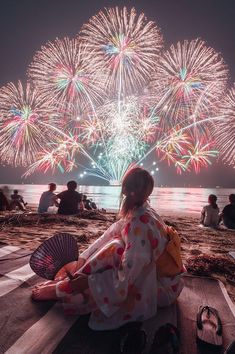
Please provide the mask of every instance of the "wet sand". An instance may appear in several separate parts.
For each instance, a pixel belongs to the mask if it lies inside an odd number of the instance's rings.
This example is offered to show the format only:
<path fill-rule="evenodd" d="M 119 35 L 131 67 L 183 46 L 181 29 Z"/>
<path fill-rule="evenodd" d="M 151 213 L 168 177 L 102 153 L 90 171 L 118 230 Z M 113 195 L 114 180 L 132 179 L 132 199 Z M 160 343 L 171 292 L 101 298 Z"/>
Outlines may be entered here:
<path fill-rule="evenodd" d="M 235 304 L 235 260 L 227 253 L 230 251 L 235 251 L 235 231 L 227 230 L 217 230 L 199 227 L 198 222 L 198 215 L 189 214 L 171 213 L 171 215 L 162 215 L 165 221 L 176 228 L 181 236 L 182 245 L 182 254 L 184 262 L 190 273 L 205 275 L 210 275 L 220 279 L 226 286 L 228 293 Z M 33 251 L 36 248 L 44 241 L 58 232 L 65 232 L 74 235 L 78 240 L 80 252 L 101 235 L 116 219 L 116 214 L 112 213 L 107 213 L 85 212 L 78 216 L 72 216 L 46 215 L 40 216 L 34 213 L 22 214 L 5 212 L 0 214 L 0 242 L 6 244 L 19 246 Z"/>

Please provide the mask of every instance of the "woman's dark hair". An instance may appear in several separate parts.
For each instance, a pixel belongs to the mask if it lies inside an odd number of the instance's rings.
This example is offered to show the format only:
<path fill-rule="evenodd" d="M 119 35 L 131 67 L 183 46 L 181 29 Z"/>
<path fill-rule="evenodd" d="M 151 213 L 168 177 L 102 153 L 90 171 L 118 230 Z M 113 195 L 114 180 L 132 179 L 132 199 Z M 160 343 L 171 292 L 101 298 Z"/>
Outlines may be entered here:
<path fill-rule="evenodd" d="M 211 194 L 210 196 L 209 194 L 208 200 L 214 209 L 217 209 L 218 207 L 217 202 L 216 204 L 217 198 L 217 196 L 213 194 Z"/>
<path fill-rule="evenodd" d="M 149 172 L 139 167 L 136 167 L 129 170 L 124 176 L 122 181 L 121 200 L 121 204 L 119 214 L 121 217 L 125 217 L 132 212 L 134 208 L 138 207 L 144 204 L 144 203 L 152 192 L 153 191 L 154 183 L 153 177 L 149 173 Z"/>

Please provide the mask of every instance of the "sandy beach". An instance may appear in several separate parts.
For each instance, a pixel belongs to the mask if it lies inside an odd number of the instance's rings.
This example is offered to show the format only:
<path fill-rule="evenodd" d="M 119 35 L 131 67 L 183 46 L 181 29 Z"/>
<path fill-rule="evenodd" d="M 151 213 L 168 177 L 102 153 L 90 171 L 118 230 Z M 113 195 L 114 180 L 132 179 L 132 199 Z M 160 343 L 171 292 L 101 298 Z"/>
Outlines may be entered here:
<path fill-rule="evenodd" d="M 173 213 L 170 215 L 162 215 L 165 221 L 176 228 L 181 236 L 183 260 L 189 272 L 194 274 L 209 275 L 218 278 L 224 283 L 233 302 L 235 303 L 235 260 L 227 253 L 235 250 L 235 231 L 225 230 L 217 230 L 199 227 L 198 222 L 198 215 Z M 5 244 L 14 245 L 27 249 L 31 252 L 36 248 L 44 241 L 58 232 L 65 232 L 74 235 L 78 240 L 80 252 L 81 252 L 107 229 L 116 219 L 116 213 L 100 213 L 87 211 L 78 216 L 62 216 L 50 214 L 40 216 L 34 213 L 23 214 L 6 212 L 0 214 L 0 242 Z"/>

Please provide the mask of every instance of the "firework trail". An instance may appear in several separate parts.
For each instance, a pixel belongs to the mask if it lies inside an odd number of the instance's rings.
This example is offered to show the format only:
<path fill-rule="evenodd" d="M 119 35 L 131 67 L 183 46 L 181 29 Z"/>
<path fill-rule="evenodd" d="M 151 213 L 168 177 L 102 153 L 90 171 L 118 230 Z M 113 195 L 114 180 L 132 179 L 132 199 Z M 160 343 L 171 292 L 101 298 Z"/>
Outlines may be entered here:
<path fill-rule="evenodd" d="M 58 141 L 57 143 L 53 143 L 49 150 L 44 150 L 38 153 L 37 157 L 37 161 L 32 164 L 31 165 L 23 176 L 27 177 L 36 172 L 37 171 L 43 171 L 45 174 L 49 170 L 51 170 L 53 174 L 57 168 L 61 173 L 70 172 L 73 168 L 77 167 L 75 160 L 75 154 L 78 150 L 78 146 L 77 146 L 76 142 L 70 141 Z"/>
<path fill-rule="evenodd" d="M 219 110 L 219 114 L 224 118 L 218 121 L 216 125 L 213 128 L 213 135 L 216 141 L 219 151 L 221 151 L 222 159 L 226 162 L 231 165 L 235 165 L 235 84 L 225 96 L 220 105 Z"/>
<path fill-rule="evenodd" d="M 212 143 L 207 143 L 202 140 L 203 141 L 197 141 L 192 151 L 189 150 L 187 155 L 182 156 L 183 161 L 185 158 L 186 162 L 186 166 L 188 165 L 197 173 L 199 173 L 202 167 L 206 167 L 211 164 L 210 158 L 213 157 L 217 156 L 218 152 L 215 150 L 210 150 L 213 145 Z"/>
<path fill-rule="evenodd" d="M 83 26 L 80 35 L 83 41 L 88 48 L 94 52 L 95 61 L 90 62 L 91 66 L 95 65 L 96 70 L 108 71 L 106 84 L 109 92 L 113 92 L 114 98 L 118 92 L 118 99 L 137 92 L 148 82 L 159 55 L 160 50 L 162 47 L 162 37 L 158 28 L 152 21 L 147 22 L 144 14 L 137 15 L 133 7 L 129 14 L 126 8 L 120 9 L 118 7 L 106 9 L 101 11 L 90 19 L 89 23 Z"/>
<path fill-rule="evenodd" d="M 45 97 L 39 93 L 28 83 L 27 83 L 25 91 L 22 84 L 19 80 L 18 85 L 11 83 L 0 89 L 0 159 L 10 164 L 26 166 L 34 161 L 37 153 L 43 149 L 48 140 L 51 140 L 56 135 L 54 131 L 49 129 L 58 123 L 58 117 L 54 108 L 50 107 Z M 47 123 L 47 128 L 44 127 L 42 123 Z"/>

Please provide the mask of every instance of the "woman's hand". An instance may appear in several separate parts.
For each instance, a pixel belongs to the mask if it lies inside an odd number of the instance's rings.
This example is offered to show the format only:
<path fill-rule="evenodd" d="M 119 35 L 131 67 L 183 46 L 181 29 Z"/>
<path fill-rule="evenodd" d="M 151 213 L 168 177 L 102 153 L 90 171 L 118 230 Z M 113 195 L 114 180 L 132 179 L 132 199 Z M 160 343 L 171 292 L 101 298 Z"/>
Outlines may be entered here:
<path fill-rule="evenodd" d="M 76 272 L 85 264 L 86 260 L 84 258 L 80 257 L 79 258 L 77 262 L 76 271 Z"/>
<path fill-rule="evenodd" d="M 71 275 L 71 276 L 75 275 L 84 264 L 85 264 L 86 260 L 80 257 L 78 260 L 79 261 L 70 262 L 72 263 L 67 264 L 59 270 L 55 277 L 55 280 L 62 280 L 68 277 L 68 273 L 72 274 Z"/>
<path fill-rule="evenodd" d="M 87 289 L 89 288 L 88 280 L 88 276 L 84 274 L 79 274 L 75 279 L 71 280 L 71 286 L 73 291 L 76 292 L 83 292 Z"/>

